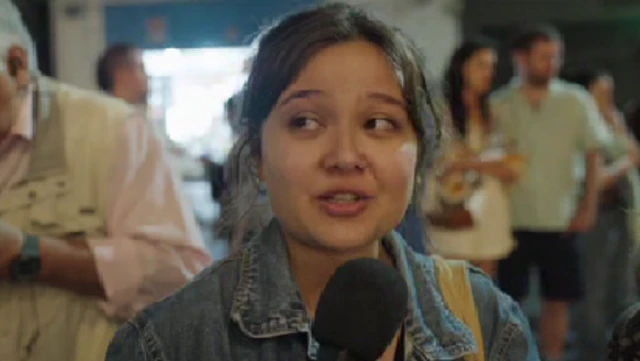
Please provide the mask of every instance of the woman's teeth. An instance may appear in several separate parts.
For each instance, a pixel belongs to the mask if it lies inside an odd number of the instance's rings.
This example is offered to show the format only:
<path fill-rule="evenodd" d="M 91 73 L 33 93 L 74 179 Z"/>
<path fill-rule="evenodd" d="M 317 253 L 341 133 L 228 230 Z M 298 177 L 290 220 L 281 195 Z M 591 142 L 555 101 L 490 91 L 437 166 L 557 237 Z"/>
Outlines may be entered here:
<path fill-rule="evenodd" d="M 332 201 L 339 202 L 345 202 L 343 203 L 350 202 L 354 202 L 359 200 L 360 196 L 356 194 L 350 193 L 341 193 L 339 194 L 335 194 L 328 198 Z"/>

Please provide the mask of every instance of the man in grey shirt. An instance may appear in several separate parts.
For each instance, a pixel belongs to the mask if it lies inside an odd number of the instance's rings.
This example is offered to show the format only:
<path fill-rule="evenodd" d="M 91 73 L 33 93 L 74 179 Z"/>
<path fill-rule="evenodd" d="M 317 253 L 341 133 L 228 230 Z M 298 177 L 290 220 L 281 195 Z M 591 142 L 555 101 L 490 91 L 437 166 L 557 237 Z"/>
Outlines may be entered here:
<path fill-rule="evenodd" d="M 590 95 L 578 86 L 556 79 L 563 57 L 563 42 L 559 33 L 551 27 L 537 26 L 523 31 L 515 37 L 511 48 L 517 75 L 512 82 L 495 93 L 490 100 L 497 127 L 514 142 L 517 151 L 527 158 L 527 171 L 510 192 L 511 220 L 518 246 L 514 252 L 499 264 L 498 281 L 501 288 L 517 300 L 523 300 L 527 296 L 530 267 L 539 268 L 542 294 L 544 299 L 540 324 L 541 354 L 549 360 L 560 360 L 563 356 L 569 323 L 568 304 L 581 298 L 583 291 L 578 252 L 576 246 L 576 235 L 591 230 L 597 215 L 599 167 L 601 162 L 599 150 L 611 138 Z"/>

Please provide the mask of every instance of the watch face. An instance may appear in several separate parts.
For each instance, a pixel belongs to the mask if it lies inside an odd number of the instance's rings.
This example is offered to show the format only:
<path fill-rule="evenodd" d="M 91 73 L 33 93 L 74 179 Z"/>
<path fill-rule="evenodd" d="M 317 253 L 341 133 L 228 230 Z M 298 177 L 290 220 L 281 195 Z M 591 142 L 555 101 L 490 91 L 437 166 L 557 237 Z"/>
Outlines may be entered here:
<path fill-rule="evenodd" d="M 32 257 L 34 258 L 24 258 L 16 260 L 12 265 L 12 275 L 15 280 L 21 281 L 26 280 L 30 280 L 39 274 L 41 269 L 41 262 L 40 258 Z"/>

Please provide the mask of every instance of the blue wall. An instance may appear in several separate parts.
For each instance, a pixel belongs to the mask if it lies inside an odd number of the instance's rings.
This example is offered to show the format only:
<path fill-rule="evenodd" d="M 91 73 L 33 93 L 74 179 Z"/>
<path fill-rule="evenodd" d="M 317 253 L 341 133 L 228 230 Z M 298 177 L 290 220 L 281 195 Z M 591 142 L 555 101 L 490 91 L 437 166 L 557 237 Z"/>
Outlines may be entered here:
<path fill-rule="evenodd" d="M 295 10 L 317 3 L 317 0 L 210 0 L 185 3 L 168 3 L 129 5 L 107 5 L 105 9 L 105 17 L 107 44 L 118 42 L 129 42 L 143 48 L 189 48 L 235 46 L 247 44 L 259 32 L 261 28 L 276 19 Z M 164 35 L 154 39 L 149 29 L 150 21 L 163 24 Z"/>

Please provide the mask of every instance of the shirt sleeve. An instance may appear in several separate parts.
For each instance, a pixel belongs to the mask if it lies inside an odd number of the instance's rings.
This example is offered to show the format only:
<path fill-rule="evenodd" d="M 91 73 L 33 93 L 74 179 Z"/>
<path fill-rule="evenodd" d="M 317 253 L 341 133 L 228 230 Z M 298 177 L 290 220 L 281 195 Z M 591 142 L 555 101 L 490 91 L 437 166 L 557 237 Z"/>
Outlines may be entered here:
<path fill-rule="evenodd" d="M 592 150 L 603 150 L 614 141 L 614 137 L 604 122 L 604 120 L 600 114 L 594 101 L 590 94 L 581 92 L 577 97 L 577 102 L 579 118 L 579 126 L 582 132 L 579 141 L 579 149 L 585 152 Z"/>
<path fill-rule="evenodd" d="M 115 160 L 108 184 L 111 185 L 107 217 L 106 237 L 89 239 L 88 243 L 96 261 L 97 267 L 108 300 L 100 305 L 108 315 L 120 319 L 126 319 L 150 304 L 167 296 L 190 281 L 194 276 L 211 263 L 211 259 L 205 247 L 193 214 L 182 195 L 180 182 L 169 165 L 166 152 L 152 126 L 144 117 L 137 116 L 125 121 L 113 154 Z"/>

